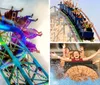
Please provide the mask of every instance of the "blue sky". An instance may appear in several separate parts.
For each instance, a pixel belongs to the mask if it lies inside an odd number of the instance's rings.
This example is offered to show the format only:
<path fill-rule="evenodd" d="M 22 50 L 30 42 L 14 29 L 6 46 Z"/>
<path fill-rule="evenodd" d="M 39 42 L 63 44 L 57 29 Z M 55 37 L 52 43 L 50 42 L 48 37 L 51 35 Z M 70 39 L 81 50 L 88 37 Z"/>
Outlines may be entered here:
<path fill-rule="evenodd" d="M 89 18 L 93 23 L 99 35 L 100 33 L 100 22 L 99 24 L 100 16 L 99 18 L 100 14 L 100 0 L 79 0 L 79 1 L 78 5 L 79 3 L 78 7 L 81 8 L 82 8 L 82 9 Z M 56 5 L 57 7 L 57 4 L 62 0 L 52 0 L 50 1 L 51 5 L 52 6 Z M 72 1 L 76 1 L 78 0 L 74 0 Z"/>

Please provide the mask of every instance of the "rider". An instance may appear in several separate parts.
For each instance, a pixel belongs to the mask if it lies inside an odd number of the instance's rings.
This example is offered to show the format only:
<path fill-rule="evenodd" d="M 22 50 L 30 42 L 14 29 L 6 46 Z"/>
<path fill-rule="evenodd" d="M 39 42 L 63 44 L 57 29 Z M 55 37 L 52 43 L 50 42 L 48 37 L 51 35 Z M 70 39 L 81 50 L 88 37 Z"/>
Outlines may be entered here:
<path fill-rule="evenodd" d="M 87 22 L 84 23 L 85 31 L 91 31 L 92 33 L 92 29 L 90 29 L 94 26 L 92 24 L 87 21 Z"/>
<path fill-rule="evenodd" d="M 90 22 L 89 25 L 87 29 L 85 30 L 87 31 L 91 31 L 92 33 L 92 29 L 91 29 L 93 26 Z"/>
<path fill-rule="evenodd" d="M 13 5 L 10 10 L 6 12 L 5 12 L 4 16 L 5 14 L 5 18 L 12 20 L 11 19 L 13 11 Z"/>
<path fill-rule="evenodd" d="M 13 5 L 10 10 L 6 12 L 5 12 L 4 16 L 6 19 L 10 19 L 11 20 L 16 21 L 16 20 L 18 13 L 18 12 L 22 12 L 23 10 L 23 8 L 22 8 L 19 10 L 13 10 Z"/>
<path fill-rule="evenodd" d="M 85 54 L 84 47 L 82 46 L 80 46 L 80 54 L 81 58 L 85 58 L 86 57 Z"/>
<path fill-rule="evenodd" d="M 70 55 L 70 51 L 68 47 L 67 49 L 65 43 L 63 46 L 63 58 L 68 58 Z M 63 60 L 60 61 L 60 66 L 63 67 L 64 67 L 65 63 L 65 61 Z"/>
<path fill-rule="evenodd" d="M 0 20 L 2 20 L 2 23 L 6 24 L 4 23 L 10 24 L 14 26 L 16 25 L 14 24 L 17 18 L 18 12 L 20 12 L 24 9 L 23 8 L 20 10 L 18 10 L 14 11 L 13 9 L 13 5 L 10 10 L 6 12 L 5 12 L 4 16 L 0 15 Z"/>
<path fill-rule="evenodd" d="M 59 56 L 55 53 L 52 53 L 51 56 L 55 56 L 59 58 L 57 59 L 63 60 L 69 62 L 78 62 L 87 61 L 93 58 L 98 54 L 100 53 L 100 48 L 97 52 L 92 55 L 91 56 L 82 58 L 80 55 L 80 52 L 76 50 L 76 51 L 73 52 L 73 57 L 75 58 L 72 59 L 68 58 L 64 58 Z"/>

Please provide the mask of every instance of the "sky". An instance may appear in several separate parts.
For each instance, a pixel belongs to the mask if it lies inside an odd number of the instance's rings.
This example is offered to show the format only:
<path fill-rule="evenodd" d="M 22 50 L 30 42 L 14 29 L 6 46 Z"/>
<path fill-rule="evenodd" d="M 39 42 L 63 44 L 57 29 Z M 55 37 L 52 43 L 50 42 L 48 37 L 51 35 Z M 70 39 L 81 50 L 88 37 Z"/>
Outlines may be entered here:
<path fill-rule="evenodd" d="M 50 62 L 49 57 L 49 39 L 50 41 L 49 34 L 49 28 L 50 30 L 49 23 L 49 6 L 48 2 L 50 1 L 47 0 L 1 0 L 0 3 L 0 7 L 10 9 L 12 5 L 13 7 L 14 5 L 14 9 L 18 9 L 19 10 L 20 8 L 24 8 L 23 12 L 19 14 L 20 16 L 24 15 L 22 16 L 27 15 L 31 15 L 32 13 L 34 14 L 33 18 L 36 18 L 34 19 L 38 18 L 38 21 L 36 22 L 34 22 L 28 27 L 35 28 L 39 31 L 42 31 L 43 35 L 40 37 L 35 38 L 33 41 L 35 44 L 36 42 L 37 49 L 41 50 L 40 51 L 40 54 L 34 53 L 33 54 L 34 56 L 43 67 L 48 73 L 49 69 L 48 67 L 49 65 L 49 60 Z M 6 85 L 4 81 L 0 75 L 0 85 Z M 0 10 L 3 14 L 4 10 Z"/>
<path fill-rule="evenodd" d="M 99 24 L 100 16 L 99 18 L 100 14 L 100 0 L 78 0 L 78 7 L 79 7 L 80 9 L 81 7 L 84 12 L 92 22 L 94 25 L 99 35 L 100 33 L 100 22 Z M 50 2 L 51 6 L 57 6 L 57 3 L 58 5 L 61 0 L 51 0 Z M 75 3 L 77 0 L 73 0 Z"/>

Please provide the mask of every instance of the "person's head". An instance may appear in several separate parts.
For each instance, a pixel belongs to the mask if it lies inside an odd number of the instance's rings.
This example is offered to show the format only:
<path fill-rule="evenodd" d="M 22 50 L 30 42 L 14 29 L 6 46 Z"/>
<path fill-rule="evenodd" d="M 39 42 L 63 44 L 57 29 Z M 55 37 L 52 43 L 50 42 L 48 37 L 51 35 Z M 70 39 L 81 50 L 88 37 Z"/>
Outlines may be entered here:
<path fill-rule="evenodd" d="M 70 52 L 69 48 L 66 48 L 66 53 L 69 53 Z"/>
<path fill-rule="evenodd" d="M 70 54 L 70 59 L 74 59 L 73 53 Z"/>
<path fill-rule="evenodd" d="M 84 47 L 82 46 L 80 46 L 80 51 L 84 51 Z"/>
<path fill-rule="evenodd" d="M 93 24 L 89 23 L 89 27 L 92 28 L 93 26 Z"/>
<path fill-rule="evenodd" d="M 80 55 L 81 57 L 85 57 L 84 52 L 84 47 L 82 46 L 80 46 Z"/>
<path fill-rule="evenodd" d="M 62 4 L 62 1 L 59 3 Z"/>
<path fill-rule="evenodd" d="M 77 6 L 75 9 L 76 10 L 78 10 Z"/>
<path fill-rule="evenodd" d="M 83 18 L 83 22 L 86 22 L 86 18 Z"/>
<path fill-rule="evenodd" d="M 82 18 L 82 14 L 80 12 L 79 14 L 79 18 Z"/>
<path fill-rule="evenodd" d="M 76 50 L 76 51 L 73 52 L 73 56 L 75 59 L 79 59 L 80 57 L 80 52 Z"/>
<path fill-rule="evenodd" d="M 86 25 L 89 25 L 88 21 L 86 21 Z"/>

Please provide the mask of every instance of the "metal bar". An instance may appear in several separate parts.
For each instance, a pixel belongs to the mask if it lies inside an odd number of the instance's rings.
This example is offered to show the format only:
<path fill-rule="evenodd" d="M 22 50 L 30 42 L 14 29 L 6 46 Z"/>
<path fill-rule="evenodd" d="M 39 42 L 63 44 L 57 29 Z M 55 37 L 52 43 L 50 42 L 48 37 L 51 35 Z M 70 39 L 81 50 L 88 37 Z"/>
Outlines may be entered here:
<path fill-rule="evenodd" d="M 36 84 L 39 85 L 40 85 L 48 83 L 48 81 L 40 83 Z"/>
<path fill-rule="evenodd" d="M 48 80 L 37 79 L 33 79 L 36 81 L 46 81 Z"/>
<path fill-rule="evenodd" d="M 8 78 L 6 77 L 2 70 L 0 70 L 1 73 L 3 77 L 8 85 L 11 85 Z"/>
<path fill-rule="evenodd" d="M 9 80 L 10 82 L 13 75 L 14 71 L 16 67 L 14 65 L 14 67 L 11 72 L 11 74 L 9 78 Z"/>
<path fill-rule="evenodd" d="M 33 59 L 33 63 L 37 66 L 35 67 L 40 67 L 42 71 L 46 76 L 48 79 L 48 74 L 47 73 L 38 62 L 28 49 L 21 41 L 19 41 L 20 43 L 25 49 L 32 58 Z"/>
<path fill-rule="evenodd" d="M 35 73 L 33 74 L 39 75 L 41 77 L 46 79 L 46 76 L 44 76 L 36 72 L 31 69 L 29 70 Z M 29 67 L 25 67 L 23 68 L 27 68 Z"/>
<path fill-rule="evenodd" d="M 24 71 L 21 66 L 21 64 L 15 56 L 14 57 L 12 53 L 6 44 L 4 43 L 6 42 L 3 42 L 1 37 L 0 36 L 0 41 L 9 54 L 12 59 L 14 64 L 18 67 L 21 73 L 26 80 L 30 85 L 33 85 L 32 81 L 30 79 Z"/>
<path fill-rule="evenodd" d="M 19 81 L 18 78 L 19 78 L 18 75 L 19 77 L 18 69 L 17 67 L 17 85 L 19 85 Z"/>
<path fill-rule="evenodd" d="M 33 75 L 31 80 L 33 81 L 38 70 L 36 67 L 35 72 Z"/>
<path fill-rule="evenodd" d="M 96 30 L 94 26 L 93 27 L 93 28 L 100 42 L 100 37 Z M 85 13 L 81 10 L 80 11 L 82 12 L 89 22 L 92 22 L 90 20 Z"/>
<path fill-rule="evenodd" d="M 82 40 L 81 40 L 79 35 L 75 27 L 67 15 L 66 17 L 68 21 L 69 21 L 71 25 L 73 30 L 74 30 L 77 36 L 78 40 L 82 42 Z M 65 15 L 61 10 L 60 12 Z M 73 29 L 73 28 L 74 28 L 75 29 Z"/>

